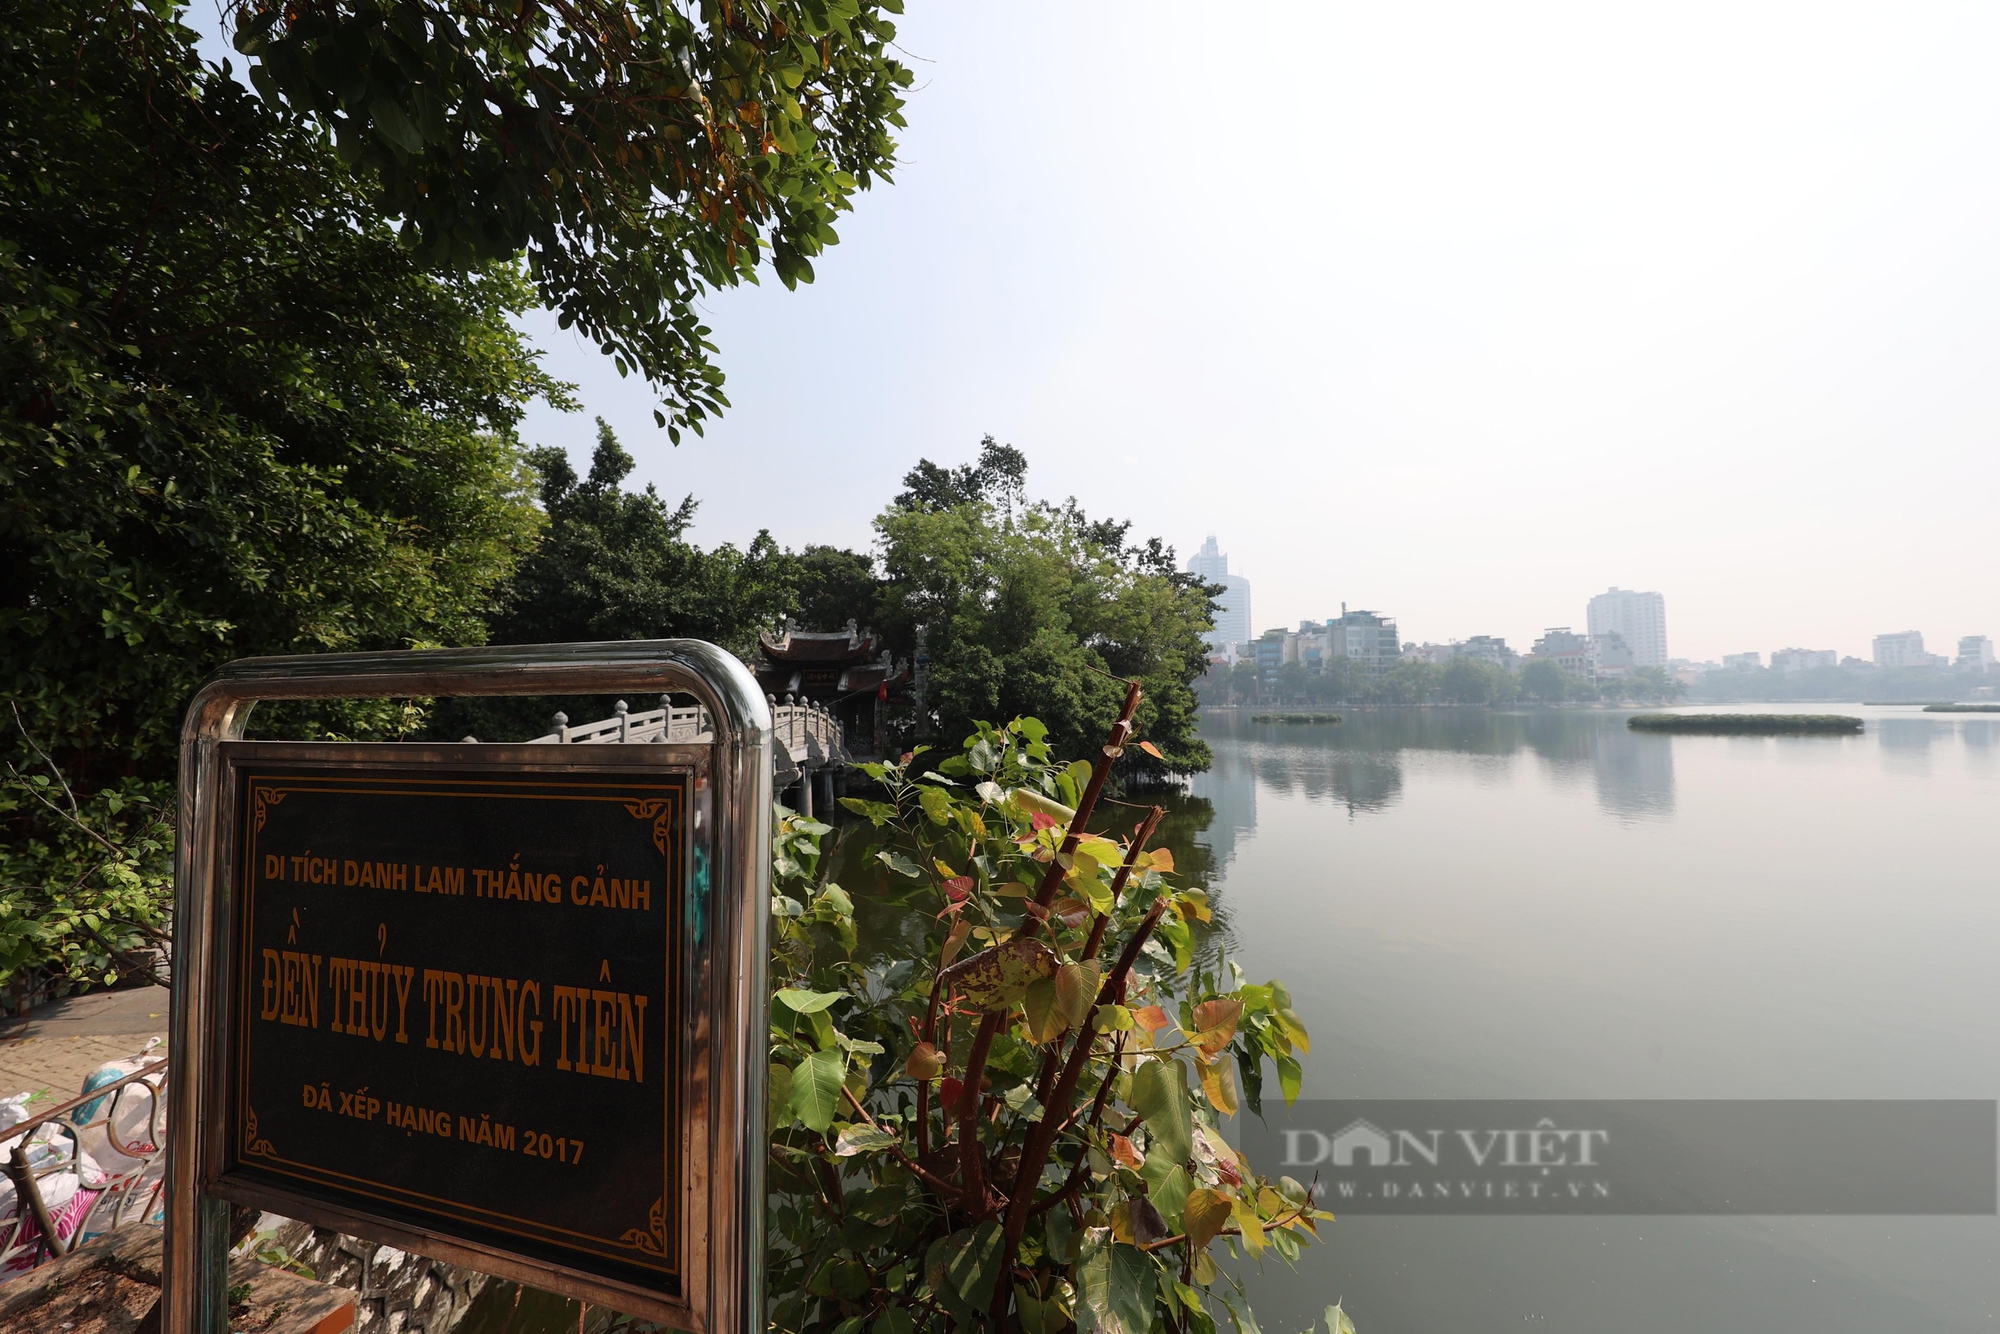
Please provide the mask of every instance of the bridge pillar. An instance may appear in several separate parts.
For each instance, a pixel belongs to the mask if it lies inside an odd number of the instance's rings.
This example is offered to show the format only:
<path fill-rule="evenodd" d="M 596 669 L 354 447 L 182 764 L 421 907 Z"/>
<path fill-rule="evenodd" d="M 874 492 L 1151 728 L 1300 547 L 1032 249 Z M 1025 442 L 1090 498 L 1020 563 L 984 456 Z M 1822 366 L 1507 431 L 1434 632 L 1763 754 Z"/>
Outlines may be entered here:
<path fill-rule="evenodd" d="M 807 769 L 802 771 L 801 781 L 799 785 L 801 795 L 800 814 L 807 819 L 814 819 L 814 771 Z"/>

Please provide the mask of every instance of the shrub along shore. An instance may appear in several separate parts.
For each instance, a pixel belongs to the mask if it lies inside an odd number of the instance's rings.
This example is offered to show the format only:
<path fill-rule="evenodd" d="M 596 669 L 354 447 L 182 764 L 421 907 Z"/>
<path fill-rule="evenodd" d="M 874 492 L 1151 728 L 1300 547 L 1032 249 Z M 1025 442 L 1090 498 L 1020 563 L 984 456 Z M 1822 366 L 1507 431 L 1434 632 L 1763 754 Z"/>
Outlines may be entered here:
<path fill-rule="evenodd" d="M 1710 714 L 1638 714 L 1628 720 L 1631 730 L 1715 734 L 1859 734 L 1863 729 L 1863 719 L 1850 715 Z"/>

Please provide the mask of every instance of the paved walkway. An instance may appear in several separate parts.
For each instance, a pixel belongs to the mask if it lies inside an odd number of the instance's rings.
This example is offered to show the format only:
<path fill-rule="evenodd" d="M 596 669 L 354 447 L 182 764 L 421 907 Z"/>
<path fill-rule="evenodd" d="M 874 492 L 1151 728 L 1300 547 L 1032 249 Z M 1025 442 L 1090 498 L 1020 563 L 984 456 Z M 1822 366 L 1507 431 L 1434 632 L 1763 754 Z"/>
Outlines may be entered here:
<path fill-rule="evenodd" d="M 60 1101 L 78 1094 L 85 1078 L 104 1063 L 137 1055 L 150 1037 L 160 1036 L 163 1045 L 154 1055 L 163 1054 L 168 1028 L 168 991 L 158 986 L 91 993 L 52 1002 L 21 1016 L 0 1021 L 0 1097 L 47 1089 Z"/>

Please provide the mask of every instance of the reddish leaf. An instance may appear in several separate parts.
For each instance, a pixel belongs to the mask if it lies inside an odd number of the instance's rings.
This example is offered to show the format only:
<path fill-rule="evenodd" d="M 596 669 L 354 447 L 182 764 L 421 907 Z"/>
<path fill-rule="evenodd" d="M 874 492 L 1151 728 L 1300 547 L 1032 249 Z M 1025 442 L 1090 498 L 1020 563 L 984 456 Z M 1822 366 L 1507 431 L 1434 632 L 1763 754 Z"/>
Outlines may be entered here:
<path fill-rule="evenodd" d="M 954 924 L 941 948 L 939 963 L 941 969 L 950 965 L 962 947 L 972 928 L 971 923 L 961 920 Z"/>
<path fill-rule="evenodd" d="M 1164 763 L 1166 758 L 1154 744 L 1146 740 L 1142 740 L 1137 743 L 1140 749 L 1154 758 Z"/>
<path fill-rule="evenodd" d="M 1172 1022 L 1163 1009 L 1156 1005 L 1133 1008 L 1132 1012 L 1135 1023 L 1150 1031 L 1158 1031 L 1169 1026 Z"/>
<path fill-rule="evenodd" d="M 1091 920 L 1093 914 L 1088 905 L 1077 899 L 1065 896 L 1056 900 L 1052 906 L 1053 911 L 1063 923 L 1073 929 L 1080 929 Z"/>
<path fill-rule="evenodd" d="M 1193 1016 L 1197 1031 L 1195 1040 L 1200 1048 L 1211 1060 L 1226 1047 L 1236 1030 L 1243 1007 L 1241 1001 L 1229 996 L 1198 1003 L 1194 1008 Z"/>
<path fill-rule="evenodd" d="M 1136 1170 L 1142 1167 L 1144 1162 L 1143 1156 L 1139 1154 L 1128 1137 L 1114 1132 L 1109 1135 L 1111 1156 L 1117 1162 Z"/>
<path fill-rule="evenodd" d="M 947 1075 L 941 1082 L 940 1090 L 941 1106 L 946 1109 L 956 1109 L 963 1095 L 964 1086 L 961 1080 Z"/>
<path fill-rule="evenodd" d="M 1047 815 L 1039 811 L 1033 811 L 1031 815 L 1031 824 L 1033 829 L 1038 832 L 1047 829 L 1057 827 L 1057 822 Z"/>
<path fill-rule="evenodd" d="M 913 1047 L 906 1062 L 906 1072 L 913 1080 L 926 1081 L 935 1078 L 943 1071 L 944 1058 L 932 1043 L 922 1041 Z"/>
<path fill-rule="evenodd" d="M 941 887 L 948 898 L 955 903 L 962 902 L 972 893 L 975 883 L 970 876 L 958 876 L 943 882 Z"/>

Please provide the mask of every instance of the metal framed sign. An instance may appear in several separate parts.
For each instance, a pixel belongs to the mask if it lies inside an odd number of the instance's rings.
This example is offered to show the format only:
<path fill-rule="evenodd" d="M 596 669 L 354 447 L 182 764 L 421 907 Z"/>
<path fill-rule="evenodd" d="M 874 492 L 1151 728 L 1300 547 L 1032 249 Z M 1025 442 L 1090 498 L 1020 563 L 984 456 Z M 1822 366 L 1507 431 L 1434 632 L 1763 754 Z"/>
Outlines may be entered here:
<path fill-rule="evenodd" d="M 256 1206 L 707 1334 L 761 1326 L 764 970 L 770 803 L 769 712 L 745 668 L 709 644 L 663 641 L 254 660 L 232 664 L 196 697 L 184 730 L 164 1316 L 168 1334 L 212 1334 L 227 1327 L 221 1280 L 228 1203 Z M 632 745 L 283 743 L 240 740 L 251 703 L 271 698 L 612 692 L 642 689 L 696 694 L 713 720 L 707 741 Z"/>

